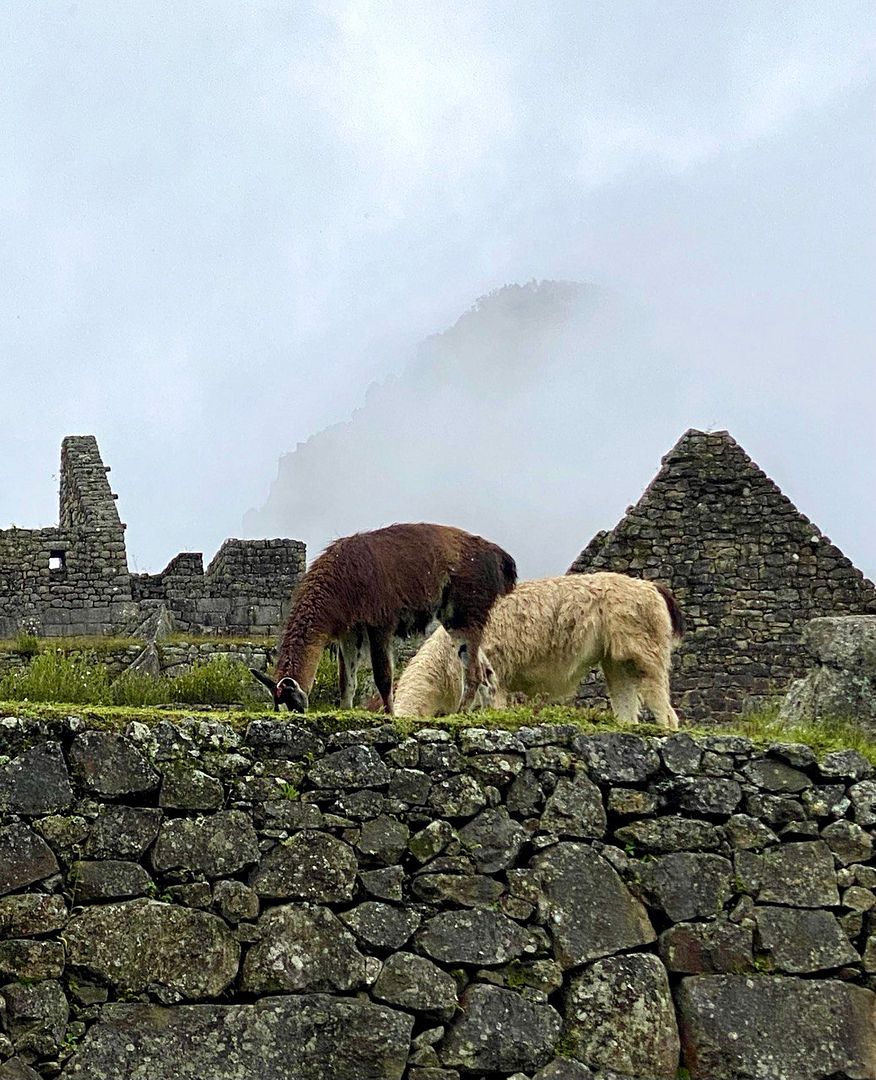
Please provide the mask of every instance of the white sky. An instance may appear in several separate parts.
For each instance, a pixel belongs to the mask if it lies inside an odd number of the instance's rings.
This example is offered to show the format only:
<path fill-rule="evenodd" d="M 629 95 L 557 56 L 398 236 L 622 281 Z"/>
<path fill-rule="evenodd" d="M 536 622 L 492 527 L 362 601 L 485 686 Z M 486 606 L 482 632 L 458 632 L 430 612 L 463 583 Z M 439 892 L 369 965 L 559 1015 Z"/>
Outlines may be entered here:
<path fill-rule="evenodd" d="M 213 552 L 225 536 L 240 535 L 243 512 L 264 502 L 280 455 L 360 405 L 368 385 L 405 365 L 421 339 L 448 326 L 480 295 L 508 282 L 557 277 L 604 284 L 648 316 L 656 348 L 641 352 L 642 387 L 683 378 L 683 408 L 642 429 L 647 400 L 631 378 L 627 393 L 605 401 L 599 415 L 625 464 L 618 506 L 635 501 L 684 427 L 726 427 L 794 500 L 870 577 L 876 575 L 876 374 L 876 169 L 876 8 L 872 0 L 716 3 L 631 0 L 298 2 L 6 0 L 0 11 L 0 527 L 55 523 L 59 446 L 64 434 L 96 434 L 127 524 L 131 568 L 158 571 L 177 550 Z M 614 525 L 594 515 L 587 489 L 613 482 L 590 469 L 583 441 L 580 481 L 554 524 L 571 560 L 595 529 Z M 558 400 L 599 391 L 599 356 L 582 361 L 581 387 L 557 386 Z"/>

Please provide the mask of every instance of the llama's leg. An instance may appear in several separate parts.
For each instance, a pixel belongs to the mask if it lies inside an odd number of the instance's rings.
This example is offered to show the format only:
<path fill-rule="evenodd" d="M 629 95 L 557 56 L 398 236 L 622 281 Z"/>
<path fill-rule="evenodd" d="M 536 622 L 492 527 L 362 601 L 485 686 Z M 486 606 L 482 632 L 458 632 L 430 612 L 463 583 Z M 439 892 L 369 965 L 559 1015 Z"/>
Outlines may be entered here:
<path fill-rule="evenodd" d="M 461 632 L 459 636 L 465 645 L 465 649 L 460 655 L 464 671 L 464 684 L 463 695 L 460 707 L 461 712 L 468 712 L 473 706 L 480 689 L 487 681 L 485 670 L 484 655 L 481 649 L 483 630 L 479 628 Z"/>
<path fill-rule="evenodd" d="M 640 690 L 643 702 L 652 711 L 656 723 L 668 730 L 679 730 L 679 719 L 671 705 L 668 672 L 663 671 L 643 676 L 640 683 Z"/>
<path fill-rule="evenodd" d="M 393 715 L 393 696 L 392 692 L 393 674 L 392 629 L 369 627 L 367 632 L 369 641 L 373 678 L 383 700 L 384 710 L 387 714 Z"/>
<path fill-rule="evenodd" d="M 638 722 L 639 702 L 639 677 L 632 665 L 624 662 L 618 663 L 604 659 L 602 666 L 613 711 L 618 721 L 623 724 L 634 724 Z"/>
<path fill-rule="evenodd" d="M 352 709 L 356 692 L 361 636 L 354 631 L 339 638 L 338 669 L 339 674 L 340 708 L 345 709 Z"/>

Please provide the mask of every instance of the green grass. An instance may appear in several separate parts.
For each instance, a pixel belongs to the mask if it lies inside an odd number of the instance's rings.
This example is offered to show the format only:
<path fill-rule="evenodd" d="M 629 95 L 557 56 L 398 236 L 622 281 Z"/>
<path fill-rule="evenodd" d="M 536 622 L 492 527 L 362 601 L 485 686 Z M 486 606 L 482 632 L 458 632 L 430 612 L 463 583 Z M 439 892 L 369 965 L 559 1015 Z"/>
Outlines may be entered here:
<path fill-rule="evenodd" d="M 28 665 L 0 677 L 0 715 L 32 715 L 59 718 L 73 711 L 87 716 L 99 725 L 122 727 L 131 720 L 153 723 L 161 719 L 178 719 L 188 715 L 186 705 L 199 705 L 198 716 L 218 719 L 236 726 L 245 726 L 254 718 L 273 714 L 271 700 L 241 662 L 220 656 L 201 661 L 179 675 L 155 677 L 129 671 L 112 681 L 98 651 L 83 652 L 47 647 L 43 641 Z M 766 708 L 727 724 L 685 729 L 692 735 L 734 734 L 747 736 L 760 748 L 776 742 L 798 742 L 809 746 L 820 756 L 840 749 L 855 749 L 876 766 L 876 740 L 851 721 L 841 719 L 786 725 L 779 720 L 777 708 Z M 427 719 L 396 717 L 391 721 L 403 735 L 424 727 L 436 727 L 453 732 L 472 727 L 513 730 L 537 724 L 572 724 L 584 731 L 626 730 L 643 735 L 663 735 L 662 729 L 644 724 L 622 730 L 610 712 L 534 702 L 506 710 L 484 710 L 469 714 Z M 322 657 L 311 694 L 311 710 L 303 724 L 323 733 L 385 723 L 385 715 L 360 709 L 344 712 L 337 709 L 337 662 L 327 651 Z M 360 700 L 369 695 L 370 671 L 359 672 Z M 112 640 L 91 638 L 90 644 Z M 278 716 L 292 720 L 291 714 L 284 712 Z"/>

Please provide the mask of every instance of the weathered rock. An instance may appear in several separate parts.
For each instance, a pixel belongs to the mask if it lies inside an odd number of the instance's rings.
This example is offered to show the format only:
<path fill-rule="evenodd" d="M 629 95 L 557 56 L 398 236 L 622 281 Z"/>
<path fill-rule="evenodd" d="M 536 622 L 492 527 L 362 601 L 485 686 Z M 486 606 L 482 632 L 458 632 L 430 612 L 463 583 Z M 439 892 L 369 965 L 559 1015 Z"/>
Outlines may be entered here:
<path fill-rule="evenodd" d="M 827 754 L 819 764 L 819 770 L 822 776 L 828 779 L 835 778 L 854 781 L 864 780 L 872 777 L 876 771 L 871 763 L 857 750 L 848 749 Z"/>
<path fill-rule="evenodd" d="M 726 835 L 732 847 L 737 850 L 761 850 L 769 846 L 778 844 L 779 840 L 774 832 L 757 819 L 743 814 L 736 814 L 731 817 L 726 825 Z"/>
<path fill-rule="evenodd" d="M 485 909 L 445 911 L 428 920 L 415 938 L 419 948 L 440 963 L 488 965 L 502 964 L 521 955 L 530 943 L 530 935 L 525 929 L 507 917 Z"/>
<path fill-rule="evenodd" d="M 143 855 L 156 838 L 163 816 L 161 809 L 134 807 L 119 805 L 101 806 L 98 816 L 92 826 L 83 846 L 83 854 L 90 858 L 109 858 L 138 860 Z"/>
<path fill-rule="evenodd" d="M 504 889 L 503 884 L 494 878 L 473 874 L 444 874 L 422 873 L 415 877 L 412 884 L 412 892 L 418 899 L 443 905 L 455 904 L 470 907 L 490 907 L 502 896 Z"/>
<path fill-rule="evenodd" d="M 723 920 L 717 920 L 712 922 L 680 923 L 671 927 L 662 933 L 659 940 L 659 955 L 669 971 L 690 974 L 713 973 L 743 973 L 754 969 L 753 945 L 753 933 L 750 925 L 741 925 Z"/>
<path fill-rule="evenodd" d="M 365 958 L 356 947 L 355 939 L 328 908 L 304 904 L 275 907 L 265 912 L 258 923 L 259 939 L 245 957 L 240 985 L 244 991 L 263 994 L 275 991 L 335 992 L 355 989 L 364 982 L 366 971 Z"/>
<path fill-rule="evenodd" d="M 644 739 L 636 735 L 620 732 L 609 732 L 596 735 L 579 735 L 573 741 L 573 746 L 587 764 L 590 773 L 597 782 L 610 784 L 625 783 L 644 783 L 660 769 L 660 758 Z"/>
<path fill-rule="evenodd" d="M 515 861 L 526 834 L 521 826 L 512 819 L 505 808 L 485 810 L 459 830 L 459 838 L 465 849 L 469 851 L 479 872 L 485 874 L 490 874 L 507 868 Z"/>
<path fill-rule="evenodd" d="M 854 821 L 863 827 L 870 828 L 876 824 L 876 780 L 865 780 L 853 785 L 849 790 L 848 794 L 851 801 Z"/>
<path fill-rule="evenodd" d="M 410 768 L 400 768 L 392 771 L 387 793 L 388 798 L 399 800 L 411 806 L 423 806 L 427 801 L 432 782 L 430 777 L 421 770 Z"/>
<path fill-rule="evenodd" d="M 0 895 L 5 894 L 43 880 L 58 871 L 58 864 L 52 851 L 39 835 L 23 823 L 18 821 L 5 825 L 0 832 Z"/>
<path fill-rule="evenodd" d="M 607 823 L 606 813 L 599 788 L 581 771 L 572 778 L 563 777 L 559 779 L 553 792 L 547 800 L 540 824 L 542 829 L 563 836 L 600 839 L 605 834 Z"/>
<path fill-rule="evenodd" d="M 47 1057 L 57 1051 L 64 1037 L 69 1014 L 69 1007 L 61 985 L 52 979 L 30 983 L 11 983 L 3 987 L 2 995 L 5 1003 L 4 1029 L 11 1040 L 17 1053 L 28 1056 Z"/>
<path fill-rule="evenodd" d="M 425 957 L 399 951 L 388 958 L 374 984 L 373 991 L 375 997 L 389 1004 L 419 1012 L 426 1012 L 447 1020 L 453 1015 L 457 1002 L 457 987 L 455 979 Z"/>
<path fill-rule="evenodd" d="M 180 762 L 174 762 L 163 766 L 159 802 L 160 806 L 171 809 L 217 810 L 224 804 L 224 789 L 222 783 L 214 777 L 190 765 Z"/>
<path fill-rule="evenodd" d="M 683 979 L 677 998 L 685 1063 L 693 1080 L 739 1080 L 740 1076 L 758 1080 L 822 1080 L 830 1076 L 868 1078 L 876 1075 L 876 1040 L 872 1037 L 876 1020 L 876 994 L 862 988 L 832 980 L 816 981 L 770 976 L 704 975 Z"/>
<path fill-rule="evenodd" d="M 832 784 L 828 785 L 819 785 L 802 792 L 801 800 L 808 814 L 813 817 L 825 817 L 838 818 L 843 816 L 851 805 L 850 800 L 846 797 L 845 786 L 841 784 Z"/>
<path fill-rule="evenodd" d="M 65 901 L 61 896 L 37 893 L 0 897 L 0 938 L 14 938 L 45 934 L 63 928 L 67 921 L 68 911 Z"/>
<path fill-rule="evenodd" d="M 383 899 L 393 901 L 401 901 L 403 893 L 404 871 L 401 866 L 395 866 L 369 871 L 360 871 L 359 876 L 363 888 L 371 895 Z"/>
<path fill-rule="evenodd" d="M 429 797 L 429 806 L 448 818 L 469 817 L 477 813 L 487 805 L 487 801 L 483 786 L 470 776 L 462 774 L 439 780 L 433 784 Z"/>
<path fill-rule="evenodd" d="M 734 813 L 742 798 L 742 790 L 739 783 L 731 779 L 716 777 L 703 777 L 691 778 L 687 777 L 676 781 L 673 787 L 674 798 L 680 808 L 695 814 L 726 816 Z"/>
<path fill-rule="evenodd" d="M 409 849 L 419 863 L 425 863 L 439 854 L 455 839 L 455 833 L 451 826 L 445 821 L 439 819 L 430 822 L 426 827 L 410 838 L 408 845 Z"/>
<path fill-rule="evenodd" d="M 667 769 L 672 773 L 679 775 L 691 775 L 696 773 L 699 769 L 703 754 L 703 748 L 689 735 L 685 733 L 679 733 L 664 738 L 658 741 L 660 754 Z"/>
<path fill-rule="evenodd" d="M 534 857 L 532 861 L 542 887 L 539 897 L 539 913 L 552 938 L 555 959 L 566 969 L 615 952 L 648 944 L 656 937 L 643 905 L 633 897 L 611 865 L 586 845 L 563 842 Z"/>
<path fill-rule="evenodd" d="M 260 896 L 272 899 L 297 899 L 324 903 L 351 900 L 358 867 L 354 852 L 348 844 L 326 833 L 304 831 L 296 834 L 286 843 L 277 845 L 267 855 L 252 875 L 250 885 Z"/>
<path fill-rule="evenodd" d="M 616 787 L 609 790 L 607 794 L 606 805 L 609 813 L 621 816 L 642 817 L 651 815 L 657 810 L 658 800 L 654 793 L 634 788 Z"/>
<path fill-rule="evenodd" d="M 0 1064 L 0 1080 L 40 1080 L 39 1074 L 32 1069 L 17 1057 Z"/>
<path fill-rule="evenodd" d="M 599 1080 L 591 1070 L 579 1062 L 567 1057 L 557 1057 L 534 1075 L 534 1080 Z"/>
<path fill-rule="evenodd" d="M 738 852 L 735 858 L 736 872 L 746 890 L 763 902 L 815 908 L 836 906 L 839 902 L 833 858 L 826 844 L 821 841 L 786 843 L 761 855 L 746 851 Z"/>
<path fill-rule="evenodd" d="M 34 745 L 0 769 L 0 811 L 29 815 L 48 814 L 66 809 L 73 802 L 73 792 L 60 744 L 55 741 Z"/>
<path fill-rule="evenodd" d="M 458 1066 L 467 1072 L 488 1073 L 535 1069 L 545 1064 L 551 1057 L 561 1029 L 561 1017 L 550 1005 L 533 1003 L 515 993 L 488 985 L 475 984 L 466 991 L 461 1000 L 462 1012 L 451 1026 L 447 1036 L 437 1049 L 443 1065 Z"/>
<path fill-rule="evenodd" d="M 186 869 L 211 877 L 231 875 L 259 860 L 258 839 L 249 816 L 238 810 L 224 810 L 211 815 L 188 818 L 175 818 L 164 821 L 152 852 L 152 864 L 156 871 L 162 872 L 174 869 Z"/>
<path fill-rule="evenodd" d="M 870 836 L 861 826 L 849 821 L 835 821 L 825 827 L 821 832 L 822 837 L 838 861 L 843 865 L 868 861 L 873 853 L 873 842 Z"/>
<path fill-rule="evenodd" d="M 775 968 L 788 973 L 801 974 L 836 968 L 859 961 L 859 956 L 843 932 L 835 916 L 828 911 L 773 907 L 759 907 L 756 912 L 758 938 L 762 948 L 768 952 Z"/>
<path fill-rule="evenodd" d="M 64 968 L 64 948 L 61 942 L 24 939 L 0 941 L 0 977 L 4 976 L 18 980 L 56 979 L 60 977 Z"/>
<path fill-rule="evenodd" d="M 314 732 L 290 722 L 277 723 L 273 720 L 253 720 L 246 729 L 244 742 L 258 757 L 281 758 L 295 760 L 319 758 L 324 752 L 324 742 Z"/>
<path fill-rule="evenodd" d="M 609 1068 L 624 1075 L 674 1079 L 679 1061 L 679 1038 L 667 974 L 660 960 L 653 955 L 635 954 L 598 960 L 571 980 L 566 997 L 563 1043 L 567 1053 L 584 1064 L 597 1069 Z"/>
<path fill-rule="evenodd" d="M 814 750 L 809 746 L 803 743 L 787 743 L 783 742 L 771 744 L 767 750 L 767 756 L 777 758 L 796 768 L 807 768 L 815 764 L 817 759 Z"/>
<path fill-rule="evenodd" d="M 203 912 L 147 899 L 91 907 L 70 920 L 66 930 L 69 964 L 83 968 L 123 991 L 140 991 L 154 984 L 191 998 L 219 995 L 235 976 L 238 968 L 239 946 L 220 919 Z"/>
<path fill-rule="evenodd" d="M 359 939 L 376 948 L 390 950 L 400 949 L 407 942 L 420 925 L 421 917 L 416 911 L 374 901 L 365 901 L 349 911 L 340 914 L 339 918 Z"/>
<path fill-rule="evenodd" d="M 77 904 L 113 899 L 120 899 L 145 895 L 152 883 L 150 876 L 138 863 L 115 860 L 102 860 L 98 861 L 76 861 L 70 866 L 69 879 L 73 887 L 74 899 Z"/>
<path fill-rule="evenodd" d="M 315 995 L 263 998 L 251 1005 L 216 1006 L 198 1005 L 168 1009 L 147 1005 L 108 1005 L 61 1076 L 63 1080 L 170 1080 L 309 1080 L 401 1080 L 408 1057 L 413 1016 L 369 1002 Z"/>
<path fill-rule="evenodd" d="M 76 736 L 71 747 L 69 757 L 71 768 L 76 779 L 89 791 L 101 796 L 113 798 L 118 796 L 139 794 L 157 788 L 160 778 L 158 772 L 151 766 L 130 739 L 122 735 L 109 732 L 87 731 Z"/>
<path fill-rule="evenodd" d="M 641 870 L 642 880 L 657 906 L 661 908 L 673 922 L 716 917 L 731 894 L 733 869 L 729 860 L 712 853 L 678 852 L 662 856 L 649 863 L 643 864 Z"/>
<path fill-rule="evenodd" d="M 742 772 L 750 782 L 769 792 L 792 794 L 798 793 L 812 786 L 812 780 L 803 772 L 783 762 L 766 758 L 751 762 L 743 767 Z"/>
<path fill-rule="evenodd" d="M 385 814 L 381 815 L 363 824 L 357 847 L 362 854 L 373 858 L 385 864 L 389 865 L 397 862 L 406 848 L 410 837 L 410 831 L 408 826 Z"/>
<path fill-rule="evenodd" d="M 310 768 L 309 777 L 313 786 L 334 789 L 353 789 L 379 787 L 387 784 L 390 778 L 389 770 L 375 750 L 371 746 L 351 745 L 328 755 L 315 762 Z"/>
<path fill-rule="evenodd" d="M 259 899 L 257 894 L 242 882 L 234 880 L 223 880 L 215 883 L 212 899 L 215 908 L 229 923 L 237 923 L 243 920 L 255 919 L 259 912 Z"/>
<path fill-rule="evenodd" d="M 507 809 L 512 813 L 525 814 L 535 814 L 544 802 L 544 791 L 539 781 L 537 773 L 531 769 L 524 769 L 514 780 L 507 791 L 506 800 Z"/>
<path fill-rule="evenodd" d="M 721 837 L 716 827 L 709 823 L 677 816 L 667 816 L 662 818 L 632 822 L 615 831 L 617 843 L 632 845 L 635 849 L 650 853 L 668 853 L 678 851 L 714 851 L 720 849 Z"/>
<path fill-rule="evenodd" d="M 858 669 L 869 674 L 876 674 L 876 619 L 869 615 L 857 616 L 831 616 L 812 619 L 805 627 L 804 639 L 815 658 L 822 664 L 843 670 Z"/>

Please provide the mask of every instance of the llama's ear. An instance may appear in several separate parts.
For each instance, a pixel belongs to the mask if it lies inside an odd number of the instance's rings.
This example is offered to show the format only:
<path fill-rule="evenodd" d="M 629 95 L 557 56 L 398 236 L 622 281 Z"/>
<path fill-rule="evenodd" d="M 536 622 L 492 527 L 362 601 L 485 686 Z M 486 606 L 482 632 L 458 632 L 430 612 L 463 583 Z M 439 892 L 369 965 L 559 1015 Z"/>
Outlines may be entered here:
<path fill-rule="evenodd" d="M 249 670 L 255 679 L 267 687 L 271 692 L 272 696 L 275 696 L 277 687 L 276 681 L 263 672 L 251 667 Z"/>
<path fill-rule="evenodd" d="M 462 643 L 458 648 L 458 656 L 461 662 L 466 666 L 468 662 L 468 648 L 467 643 Z"/>

